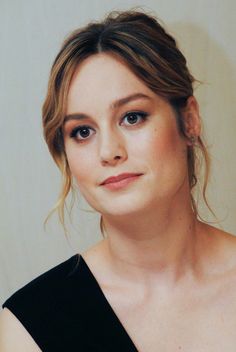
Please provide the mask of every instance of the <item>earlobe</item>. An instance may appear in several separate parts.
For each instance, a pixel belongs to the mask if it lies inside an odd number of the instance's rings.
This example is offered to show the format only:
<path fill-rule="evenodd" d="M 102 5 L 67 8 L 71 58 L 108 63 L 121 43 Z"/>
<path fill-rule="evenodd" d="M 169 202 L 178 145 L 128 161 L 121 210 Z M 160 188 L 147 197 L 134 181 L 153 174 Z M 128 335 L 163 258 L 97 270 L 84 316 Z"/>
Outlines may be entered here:
<path fill-rule="evenodd" d="M 184 120 L 185 132 L 186 135 L 189 139 L 188 144 L 191 145 L 193 144 L 193 139 L 195 136 L 195 140 L 200 136 L 201 130 L 201 121 L 199 113 L 199 108 L 198 103 L 195 97 L 191 95 L 188 99 L 188 101 L 183 113 Z"/>

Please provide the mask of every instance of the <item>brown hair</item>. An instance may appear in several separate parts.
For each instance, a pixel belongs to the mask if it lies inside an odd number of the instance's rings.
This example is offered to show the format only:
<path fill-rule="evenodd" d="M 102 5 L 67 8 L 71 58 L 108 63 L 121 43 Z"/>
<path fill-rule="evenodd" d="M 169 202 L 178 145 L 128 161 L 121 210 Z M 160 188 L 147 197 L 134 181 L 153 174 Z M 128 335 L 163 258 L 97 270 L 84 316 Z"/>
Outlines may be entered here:
<path fill-rule="evenodd" d="M 151 90 L 168 101 L 174 109 L 180 133 L 187 138 L 181 112 L 186 106 L 188 98 L 193 95 L 193 85 L 196 81 L 187 68 L 186 59 L 178 48 L 175 39 L 160 25 L 155 17 L 142 11 L 130 11 L 121 12 L 113 11 L 101 22 L 92 22 L 87 25 L 72 32 L 64 42 L 52 66 L 48 85 L 48 89 L 42 111 L 44 134 L 47 145 L 51 154 L 62 173 L 63 185 L 58 201 L 53 210 L 58 210 L 60 220 L 65 229 L 64 216 L 66 197 L 73 188 L 71 174 L 64 149 L 62 127 L 65 115 L 67 98 L 71 80 L 76 69 L 80 63 L 88 57 L 103 52 L 108 52 L 120 57 L 135 75 L 141 79 Z M 214 214 L 208 204 L 206 197 L 206 189 L 209 177 L 210 159 L 202 138 L 198 136 L 198 144 L 188 147 L 188 169 L 192 208 L 196 216 L 200 216 L 197 209 L 197 205 L 192 193 L 193 188 L 197 184 L 199 171 L 198 170 L 199 163 L 198 150 L 202 152 L 205 162 L 205 168 L 204 183 L 202 192 L 204 200 L 210 211 Z M 103 234 L 102 216 L 100 226 Z"/>

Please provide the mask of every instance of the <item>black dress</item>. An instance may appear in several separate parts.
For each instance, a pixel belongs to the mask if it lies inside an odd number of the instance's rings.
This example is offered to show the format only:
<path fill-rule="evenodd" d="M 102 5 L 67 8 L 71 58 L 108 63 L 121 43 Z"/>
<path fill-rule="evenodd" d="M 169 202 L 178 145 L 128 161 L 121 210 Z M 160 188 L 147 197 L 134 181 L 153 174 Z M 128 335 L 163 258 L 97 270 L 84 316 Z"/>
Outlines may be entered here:
<path fill-rule="evenodd" d="M 82 352 L 86 351 L 97 352 L 137 352 L 137 349 L 106 298 L 94 276 L 81 255 L 77 254 L 67 260 L 41 275 L 17 291 L 3 304 L 3 308 L 6 307 L 13 313 L 28 331 L 43 352 L 57 352 L 61 351 L 66 352 L 75 351 Z"/>

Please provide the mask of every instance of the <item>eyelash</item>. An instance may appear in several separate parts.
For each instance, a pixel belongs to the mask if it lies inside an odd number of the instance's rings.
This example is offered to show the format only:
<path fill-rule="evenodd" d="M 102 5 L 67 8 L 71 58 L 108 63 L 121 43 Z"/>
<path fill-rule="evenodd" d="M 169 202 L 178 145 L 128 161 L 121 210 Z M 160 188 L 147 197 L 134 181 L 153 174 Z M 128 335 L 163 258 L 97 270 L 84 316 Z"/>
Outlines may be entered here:
<path fill-rule="evenodd" d="M 70 137 L 74 139 L 78 142 L 80 143 L 87 140 L 90 136 L 90 134 L 88 137 L 80 139 L 77 138 L 78 132 L 82 131 L 84 129 L 92 129 L 90 126 L 86 125 L 83 125 L 76 127 L 71 131 L 70 136 Z M 147 120 L 148 116 L 149 115 L 145 112 L 135 111 L 131 112 L 126 113 L 122 119 L 122 121 L 126 118 L 134 115 L 142 117 L 141 118 L 141 123 L 145 122 Z M 131 127 L 134 126 L 138 125 L 136 123 L 134 124 L 130 124 Z"/>

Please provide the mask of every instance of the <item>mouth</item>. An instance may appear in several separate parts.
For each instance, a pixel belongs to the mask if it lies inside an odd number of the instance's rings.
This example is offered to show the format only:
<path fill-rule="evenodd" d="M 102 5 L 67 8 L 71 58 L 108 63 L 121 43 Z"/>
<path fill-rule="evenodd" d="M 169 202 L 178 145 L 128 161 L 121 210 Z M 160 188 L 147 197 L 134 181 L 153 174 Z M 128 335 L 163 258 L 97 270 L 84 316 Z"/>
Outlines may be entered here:
<path fill-rule="evenodd" d="M 141 176 L 144 175 L 139 173 L 140 174 L 123 174 L 116 177 L 112 177 L 105 180 L 101 185 L 109 189 L 113 189 L 113 190 L 122 188 L 132 183 L 136 180 Z"/>

